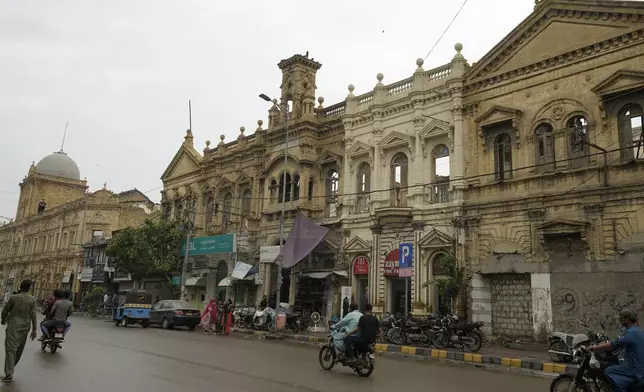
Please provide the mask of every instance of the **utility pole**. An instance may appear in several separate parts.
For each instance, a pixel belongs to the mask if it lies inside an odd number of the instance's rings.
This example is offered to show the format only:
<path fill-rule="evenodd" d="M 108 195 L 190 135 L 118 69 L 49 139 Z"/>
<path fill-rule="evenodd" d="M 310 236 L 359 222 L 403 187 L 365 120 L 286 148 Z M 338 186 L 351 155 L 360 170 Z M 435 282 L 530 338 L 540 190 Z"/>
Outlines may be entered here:
<path fill-rule="evenodd" d="M 186 236 L 186 240 L 184 252 L 184 257 L 182 266 L 181 285 L 181 299 L 186 301 L 187 295 L 186 285 L 188 270 L 188 260 L 190 248 L 190 243 L 192 238 L 193 230 L 194 206 L 194 197 L 190 197 L 186 199 L 186 218 L 185 222 Z"/>

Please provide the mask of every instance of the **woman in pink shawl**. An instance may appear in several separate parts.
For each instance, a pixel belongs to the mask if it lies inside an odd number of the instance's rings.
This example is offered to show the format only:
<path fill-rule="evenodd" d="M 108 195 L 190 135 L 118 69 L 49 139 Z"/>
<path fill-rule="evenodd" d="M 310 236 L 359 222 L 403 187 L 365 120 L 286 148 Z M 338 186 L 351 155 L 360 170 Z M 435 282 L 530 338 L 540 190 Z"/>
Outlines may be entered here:
<path fill-rule="evenodd" d="M 212 334 L 214 331 L 214 325 L 216 324 L 217 316 L 216 318 L 217 312 L 217 307 L 215 299 L 211 299 L 207 306 L 205 308 L 202 314 L 201 319 L 201 324 L 204 329 L 205 334 Z"/>

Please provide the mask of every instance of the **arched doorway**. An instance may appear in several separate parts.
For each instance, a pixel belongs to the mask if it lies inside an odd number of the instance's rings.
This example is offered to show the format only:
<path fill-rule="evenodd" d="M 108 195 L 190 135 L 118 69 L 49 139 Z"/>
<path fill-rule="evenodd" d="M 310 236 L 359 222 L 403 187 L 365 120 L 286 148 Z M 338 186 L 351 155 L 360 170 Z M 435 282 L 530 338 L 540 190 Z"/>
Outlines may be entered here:
<path fill-rule="evenodd" d="M 216 282 L 217 285 L 224 279 L 228 276 L 228 264 L 224 261 L 220 261 L 217 267 Z M 226 287 L 221 287 L 217 286 L 215 292 L 215 296 L 218 301 L 224 301 L 226 294 Z"/>
<path fill-rule="evenodd" d="M 430 294 L 432 308 L 432 312 L 442 315 L 450 314 L 452 305 L 447 298 L 444 298 L 440 293 L 438 287 L 437 280 L 448 278 L 447 272 L 445 270 L 442 265 L 443 259 L 450 256 L 444 251 L 438 251 L 433 255 L 429 264 L 431 269 L 429 270 L 430 281 L 434 282 L 431 286 L 431 296 Z"/>

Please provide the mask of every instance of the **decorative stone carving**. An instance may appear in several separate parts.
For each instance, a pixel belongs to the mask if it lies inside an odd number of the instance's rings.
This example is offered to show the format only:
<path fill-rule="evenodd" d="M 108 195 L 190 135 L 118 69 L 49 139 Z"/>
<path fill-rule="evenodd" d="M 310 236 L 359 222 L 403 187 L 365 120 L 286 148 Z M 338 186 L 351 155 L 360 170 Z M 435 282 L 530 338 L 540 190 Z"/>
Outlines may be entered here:
<path fill-rule="evenodd" d="M 520 124 L 523 114 L 520 110 L 499 106 L 494 106 L 476 119 L 478 135 L 482 142 L 482 148 L 484 152 L 487 151 L 486 130 L 488 127 L 510 121 L 512 131 L 514 132 L 516 147 L 520 149 Z"/>

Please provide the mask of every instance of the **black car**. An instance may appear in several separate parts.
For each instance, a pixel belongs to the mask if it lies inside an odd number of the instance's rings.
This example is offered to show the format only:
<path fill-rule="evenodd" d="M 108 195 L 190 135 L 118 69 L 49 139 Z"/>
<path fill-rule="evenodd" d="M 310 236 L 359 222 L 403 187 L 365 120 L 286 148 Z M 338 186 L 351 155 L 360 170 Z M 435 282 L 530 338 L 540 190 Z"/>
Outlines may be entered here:
<path fill-rule="evenodd" d="M 157 303 L 152 307 L 149 321 L 151 325 L 159 325 L 166 329 L 171 329 L 175 327 L 188 327 L 192 332 L 201 322 L 201 312 L 192 305 L 185 301 L 177 300 L 164 300 Z"/>

